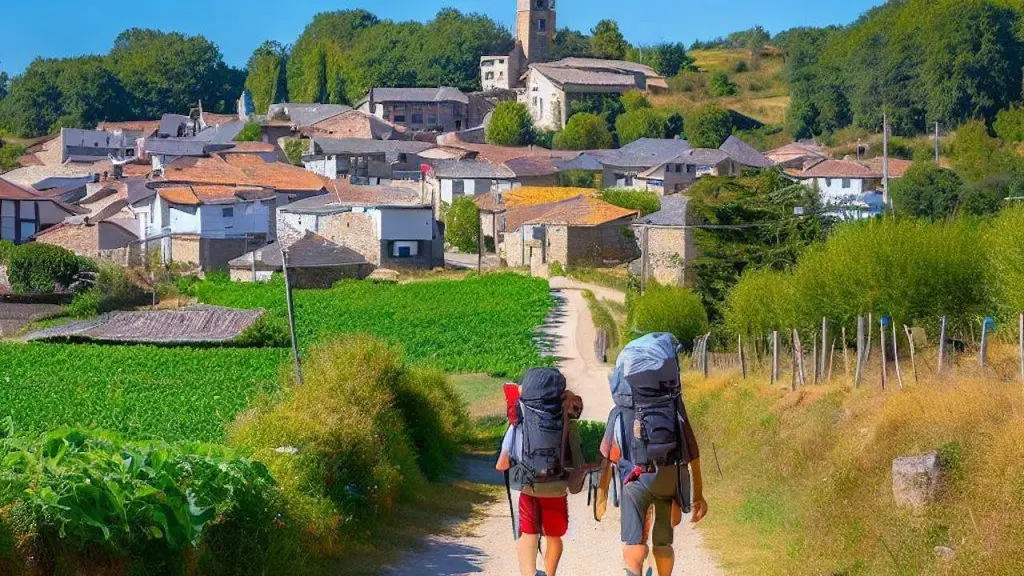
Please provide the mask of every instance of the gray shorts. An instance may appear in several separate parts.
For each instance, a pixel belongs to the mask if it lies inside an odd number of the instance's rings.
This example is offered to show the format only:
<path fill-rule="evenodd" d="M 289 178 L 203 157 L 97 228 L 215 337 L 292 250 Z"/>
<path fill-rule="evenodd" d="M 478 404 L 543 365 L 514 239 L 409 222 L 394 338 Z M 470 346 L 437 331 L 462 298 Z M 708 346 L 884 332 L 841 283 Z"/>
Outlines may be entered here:
<path fill-rule="evenodd" d="M 673 496 L 656 496 L 655 491 L 659 494 L 671 494 L 669 490 L 651 490 L 648 483 L 636 481 L 624 486 L 621 501 L 621 539 L 624 545 L 641 545 L 647 542 L 645 529 L 648 509 L 653 505 L 654 517 L 652 535 L 652 542 L 654 547 L 671 546 L 675 537 L 671 520 Z M 664 484 L 675 477 L 675 472 L 666 470 L 659 474 L 658 484 Z"/>

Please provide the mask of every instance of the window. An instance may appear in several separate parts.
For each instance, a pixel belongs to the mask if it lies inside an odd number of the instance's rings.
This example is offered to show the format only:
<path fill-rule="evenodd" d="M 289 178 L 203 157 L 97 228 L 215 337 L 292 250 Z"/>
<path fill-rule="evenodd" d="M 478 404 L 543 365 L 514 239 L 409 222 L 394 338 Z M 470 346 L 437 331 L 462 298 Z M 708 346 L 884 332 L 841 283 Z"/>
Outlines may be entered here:
<path fill-rule="evenodd" d="M 431 126 L 437 126 L 438 124 L 438 118 L 437 114 L 432 112 L 428 114 L 428 125 Z"/>
<path fill-rule="evenodd" d="M 538 30 L 542 32 L 546 31 L 546 19 L 540 18 L 537 22 Z"/>
<path fill-rule="evenodd" d="M 545 9 L 546 4 L 546 0 L 536 0 L 536 8 L 539 9 Z"/>
<path fill-rule="evenodd" d="M 222 209 L 222 218 L 227 219 L 233 218 L 234 216 L 234 208 L 232 207 L 227 207 Z"/>
<path fill-rule="evenodd" d="M 413 113 L 411 116 L 411 123 L 415 125 L 423 124 L 423 116 L 422 112 L 418 113 Z"/>
<path fill-rule="evenodd" d="M 134 157 L 135 153 L 135 150 L 133 149 L 127 149 L 126 152 L 126 156 L 129 157 Z"/>
<path fill-rule="evenodd" d="M 15 219 L 15 202 L 10 200 L 4 200 L 0 202 L 0 239 L 13 241 L 16 240 L 16 233 L 17 229 Z"/>
<path fill-rule="evenodd" d="M 452 180 L 452 194 L 453 198 L 457 196 L 461 196 L 465 194 L 465 180 Z"/>
<path fill-rule="evenodd" d="M 851 188 L 852 183 L 850 178 L 843 178 L 842 181 L 842 187 L 843 189 L 847 189 Z"/>
<path fill-rule="evenodd" d="M 831 187 L 832 183 L 832 179 L 830 178 L 825 178 L 825 183 L 826 187 Z"/>
<path fill-rule="evenodd" d="M 390 120 L 391 114 L 391 112 L 390 108 L 386 107 L 382 107 L 383 109 L 383 118 L 386 120 Z"/>
<path fill-rule="evenodd" d="M 696 172 L 696 166 L 694 165 L 686 165 L 686 173 L 689 174 L 695 174 Z"/>
<path fill-rule="evenodd" d="M 415 241 L 394 241 L 392 243 L 391 256 L 395 258 L 410 258 L 418 256 L 419 242 Z"/>
<path fill-rule="evenodd" d="M 494 78 L 494 72 L 486 72 L 485 75 L 485 79 L 488 80 L 493 80 Z"/>
<path fill-rule="evenodd" d="M 405 123 L 406 121 L 406 117 L 404 114 L 400 115 L 396 114 L 394 117 L 394 122 L 399 123 Z"/>
<path fill-rule="evenodd" d="M 679 164 L 675 164 L 675 172 L 677 173 L 681 173 L 683 168 L 683 165 Z"/>

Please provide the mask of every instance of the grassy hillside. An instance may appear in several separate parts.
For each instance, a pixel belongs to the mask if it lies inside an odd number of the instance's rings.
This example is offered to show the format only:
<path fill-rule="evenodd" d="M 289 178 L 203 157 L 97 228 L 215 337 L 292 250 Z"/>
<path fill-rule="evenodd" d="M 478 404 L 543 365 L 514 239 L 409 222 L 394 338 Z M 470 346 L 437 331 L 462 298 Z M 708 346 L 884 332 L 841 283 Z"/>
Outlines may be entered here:
<path fill-rule="evenodd" d="M 721 372 L 706 381 L 695 375 L 685 379 L 684 390 L 701 444 L 710 514 L 706 523 L 708 541 L 731 575 L 846 575 L 890 574 L 909 575 L 972 574 L 1008 575 L 1024 573 L 1024 526 L 1018 521 L 1024 510 L 1024 473 L 1020 464 L 1024 455 L 1024 399 L 1013 375 L 1016 362 L 1014 345 L 994 346 L 991 370 L 982 374 L 971 356 L 964 356 L 955 376 L 938 378 L 933 375 L 934 354 L 919 358 L 921 382 L 915 385 L 905 358 L 906 390 L 880 391 L 876 349 L 869 379 L 857 391 L 850 388 L 837 353 L 834 382 L 790 392 L 788 373 L 779 387 L 771 387 L 764 373 L 743 382 L 737 374 Z M 936 451 L 946 470 L 936 501 L 918 513 L 895 507 L 892 494 L 891 465 L 893 458 Z M 948 547 L 956 551 L 952 559 L 939 559 L 935 547 Z"/>
<path fill-rule="evenodd" d="M 697 105 L 714 102 L 769 125 L 778 125 L 784 122 L 786 109 L 789 103 L 788 88 L 782 74 L 784 62 L 781 57 L 769 55 L 761 56 L 759 63 L 752 62 L 750 51 L 743 49 L 716 49 L 712 50 L 695 50 L 690 52 L 699 71 L 684 72 L 668 81 L 672 89 L 669 93 L 652 97 L 655 107 L 671 111 L 686 110 Z M 716 96 L 712 90 L 711 79 L 717 73 L 724 73 L 736 86 L 737 94 L 728 96 Z"/>

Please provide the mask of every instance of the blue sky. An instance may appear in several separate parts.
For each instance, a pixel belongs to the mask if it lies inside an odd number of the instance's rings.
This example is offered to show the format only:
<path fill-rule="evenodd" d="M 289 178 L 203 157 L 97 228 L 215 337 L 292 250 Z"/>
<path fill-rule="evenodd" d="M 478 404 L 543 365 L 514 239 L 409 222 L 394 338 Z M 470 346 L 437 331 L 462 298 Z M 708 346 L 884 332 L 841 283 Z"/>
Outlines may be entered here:
<path fill-rule="evenodd" d="M 185 0 L 129 2 L 105 0 L 0 0 L 0 68 L 14 74 L 22 71 L 35 56 L 56 57 L 107 52 L 117 34 L 127 27 L 149 27 L 207 36 L 219 46 L 229 64 L 243 67 L 251 52 L 263 39 L 292 43 L 317 12 L 363 7 L 383 18 L 398 20 L 428 20 L 443 6 L 484 13 L 511 28 L 514 21 L 515 0 L 453 0 L 432 2 L 428 0 L 355 1 L 299 0 Z M 557 0 L 559 25 L 587 31 L 601 18 L 616 18 L 628 40 L 639 45 L 665 41 L 681 41 L 689 45 L 694 39 L 709 39 L 760 24 L 773 33 L 795 26 L 847 24 L 880 0 L 646 0 L 629 2 L 606 0 Z"/>

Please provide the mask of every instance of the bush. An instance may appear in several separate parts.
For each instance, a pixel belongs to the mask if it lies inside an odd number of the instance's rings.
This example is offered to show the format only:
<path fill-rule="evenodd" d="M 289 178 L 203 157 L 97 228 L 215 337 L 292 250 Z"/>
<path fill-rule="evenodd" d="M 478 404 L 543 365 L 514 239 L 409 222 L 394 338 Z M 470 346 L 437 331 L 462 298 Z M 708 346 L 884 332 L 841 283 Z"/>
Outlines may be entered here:
<path fill-rule="evenodd" d="M 148 293 L 134 282 L 125 269 L 112 263 L 102 262 L 96 266 L 98 270 L 95 284 L 90 290 L 76 295 L 67 312 L 73 317 L 86 318 L 116 310 L 130 309 L 146 303 L 150 300 Z"/>
<path fill-rule="evenodd" d="M 284 319 L 265 313 L 247 328 L 232 343 L 240 347 L 265 348 L 281 348 L 290 346 L 291 342 L 288 324 Z"/>
<path fill-rule="evenodd" d="M 78 257 L 74 253 L 54 245 L 35 243 L 29 243 L 16 248 L 9 254 L 8 278 L 14 291 L 18 293 L 51 293 L 58 289 L 68 287 L 78 273 L 91 268 L 91 262 Z"/>
<path fill-rule="evenodd" d="M 285 141 L 284 148 L 285 155 L 290 163 L 297 166 L 302 166 L 302 156 L 308 151 L 308 145 L 306 141 L 296 138 L 290 138 Z"/>
<path fill-rule="evenodd" d="M 891 196 L 895 211 L 899 214 L 936 220 L 948 217 L 959 211 L 963 204 L 964 185 L 961 179 L 954 171 L 941 168 L 932 163 L 913 164 L 903 177 L 893 181 L 891 185 Z"/>
<path fill-rule="evenodd" d="M 600 172 L 596 172 L 585 170 L 571 170 L 558 173 L 559 187 L 580 188 L 599 188 L 601 175 Z"/>
<path fill-rule="evenodd" d="M 730 80 L 726 73 L 720 71 L 712 75 L 709 86 L 712 94 L 717 97 L 723 97 L 735 95 L 738 91 L 738 88 L 736 84 Z"/>
<path fill-rule="evenodd" d="M 16 247 L 14 243 L 8 240 L 0 240 L 0 265 L 6 265 L 9 263 L 10 255 L 12 254 Z"/>
<path fill-rule="evenodd" d="M 555 135 L 553 144 L 556 149 L 563 150 L 587 150 L 612 148 L 614 141 L 612 135 L 608 129 L 605 119 L 593 113 L 578 113 L 570 119 L 564 130 Z"/>
<path fill-rule="evenodd" d="M 749 66 L 746 60 L 738 60 L 735 64 L 733 68 L 734 72 L 739 73 L 744 73 L 749 70 Z"/>
<path fill-rule="evenodd" d="M 231 450 L 218 446 L 152 441 L 128 441 L 108 432 L 63 428 L 44 434 L 12 434 L 9 419 L 0 442 L 0 458 L 5 462 L 3 484 L 0 490 L 0 518 L 30 558 L 16 559 L 36 566 L 53 567 L 62 558 L 89 549 L 116 563 L 128 558 L 137 574 L 184 568 L 188 552 L 202 545 L 205 536 L 243 519 L 264 518 L 260 526 L 247 522 L 248 538 L 274 529 L 273 518 L 281 511 L 278 491 L 265 466 L 242 458 Z M 103 564 L 94 557 L 78 561 L 89 566 Z"/>
<path fill-rule="evenodd" d="M 259 122 L 252 121 L 245 124 L 241 131 L 236 136 L 234 140 L 237 142 L 261 142 L 263 137 L 262 128 Z"/>
<path fill-rule="evenodd" d="M 477 252 L 480 229 L 480 215 L 479 210 L 471 197 L 463 196 L 455 199 L 444 215 L 446 242 L 464 252 Z"/>
<path fill-rule="evenodd" d="M 566 276 L 567 274 L 566 270 L 562 263 L 557 261 L 555 261 L 550 264 L 549 269 L 549 275 L 553 277 Z"/>
<path fill-rule="evenodd" d="M 685 120 L 686 132 L 689 143 L 695 148 L 719 148 L 733 131 L 733 122 L 731 114 L 726 110 L 713 104 L 708 104 L 692 112 Z"/>
<path fill-rule="evenodd" d="M 624 208 L 634 210 L 639 210 L 643 216 L 659 211 L 661 208 L 660 198 L 654 193 L 629 189 L 606 189 L 601 191 L 600 195 L 600 199 L 610 204 Z"/>
<path fill-rule="evenodd" d="M 390 515 L 398 501 L 416 496 L 424 485 L 424 477 L 438 477 L 448 470 L 467 423 L 465 408 L 455 399 L 454 392 L 439 372 L 406 369 L 400 351 L 370 336 L 356 335 L 319 344 L 308 353 L 304 366 L 304 385 L 292 385 L 276 403 L 266 405 L 241 418 L 232 434 L 233 442 L 252 451 L 256 459 L 266 463 L 281 484 L 289 509 L 308 528 L 325 536 L 340 528 L 343 533 L 365 535 L 380 518 Z"/>
<path fill-rule="evenodd" d="M 645 93 L 638 90 L 631 90 L 622 94 L 620 99 L 626 113 L 644 109 L 651 109 L 651 104 Z"/>
<path fill-rule="evenodd" d="M 655 285 L 651 285 L 643 295 L 630 298 L 628 312 L 628 326 L 637 336 L 654 332 L 667 332 L 675 335 L 680 342 L 686 345 L 708 330 L 708 317 L 699 296 L 687 289 Z"/>
<path fill-rule="evenodd" d="M 1024 312 L 1024 227 L 1020 224 L 1024 218 L 1024 206 L 1016 205 L 1005 209 L 993 220 L 986 230 L 984 247 L 990 255 L 994 287 L 998 296 L 998 300 L 1007 316 Z"/>
<path fill-rule="evenodd" d="M 662 138 L 666 135 L 667 127 L 665 118 L 659 113 L 649 109 L 642 108 L 624 113 L 618 117 L 615 124 L 620 146 L 624 146 L 642 138 Z"/>
<path fill-rule="evenodd" d="M 507 101 L 498 104 L 492 114 L 491 119 L 486 128 L 486 139 L 489 144 L 504 146 L 524 146 L 531 142 L 533 122 L 529 109 L 523 104 L 513 101 Z"/>

